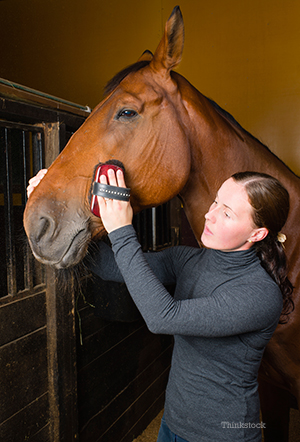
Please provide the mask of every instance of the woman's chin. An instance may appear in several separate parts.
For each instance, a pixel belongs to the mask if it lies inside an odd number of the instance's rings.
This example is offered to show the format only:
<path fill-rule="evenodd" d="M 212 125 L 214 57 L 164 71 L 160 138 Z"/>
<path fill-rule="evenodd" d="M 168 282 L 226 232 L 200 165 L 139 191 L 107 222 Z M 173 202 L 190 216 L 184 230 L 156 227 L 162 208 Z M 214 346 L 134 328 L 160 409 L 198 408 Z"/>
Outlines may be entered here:
<path fill-rule="evenodd" d="M 211 242 L 209 237 L 203 232 L 201 236 L 201 243 L 202 243 L 204 247 L 211 248 Z"/>

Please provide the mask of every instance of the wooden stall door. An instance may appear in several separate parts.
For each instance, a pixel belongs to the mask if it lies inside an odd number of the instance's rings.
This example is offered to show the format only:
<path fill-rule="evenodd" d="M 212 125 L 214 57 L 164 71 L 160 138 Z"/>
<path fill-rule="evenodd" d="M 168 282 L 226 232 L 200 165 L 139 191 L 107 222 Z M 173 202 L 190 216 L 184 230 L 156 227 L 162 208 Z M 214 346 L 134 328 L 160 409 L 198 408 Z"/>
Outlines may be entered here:
<path fill-rule="evenodd" d="M 11 442 L 71 442 L 76 440 L 78 436 L 76 351 L 74 306 L 72 288 L 70 293 L 63 296 L 57 291 L 56 276 L 52 269 L 45 268 L 34 259 L 25 240 L 22 222 L 26 198 L 26 186 L 29 178 L 41 168 L 49 165 L 58 153 L 61 140 L 61 131 L 65 129 L 63 124 L 57 121 L 38 124 L 22 123 L 5 119 L 0 119 L 0 244 L 1 248 L 0 263 L 0 441 Z M 56 111 L 49 119 L 57 120 Z M 22 118 L 13 114 L 12 120 Z M 8 108 L 11 100 L 4 100 Z"/>

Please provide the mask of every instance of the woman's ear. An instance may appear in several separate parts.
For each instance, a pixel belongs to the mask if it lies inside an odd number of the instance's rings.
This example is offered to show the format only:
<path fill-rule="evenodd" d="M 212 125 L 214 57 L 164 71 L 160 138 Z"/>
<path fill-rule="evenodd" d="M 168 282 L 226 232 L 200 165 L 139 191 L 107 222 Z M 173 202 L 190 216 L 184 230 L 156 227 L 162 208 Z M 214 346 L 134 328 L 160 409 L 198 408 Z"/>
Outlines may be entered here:
<path fill-rule="evenodd" d="M 262 228 L 258 228 L 253 232 L 248 241 L 253 243 L 256 242 L 261 241 L 267 236 L 269 232 L 267 228 L 263 227 Z"/>

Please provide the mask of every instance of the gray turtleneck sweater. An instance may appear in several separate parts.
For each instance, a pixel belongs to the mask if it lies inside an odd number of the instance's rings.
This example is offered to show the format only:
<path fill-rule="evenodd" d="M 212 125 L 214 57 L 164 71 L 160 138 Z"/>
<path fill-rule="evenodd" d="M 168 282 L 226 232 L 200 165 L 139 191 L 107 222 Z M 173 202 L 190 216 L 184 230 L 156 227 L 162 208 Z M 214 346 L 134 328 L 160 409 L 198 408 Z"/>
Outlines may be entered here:
<path fill-rule="evenodd" d="M 102 242 L 90 268 L 104 280 L 125 281 L 131 295 L 151 332 L 174 335 L 174 346 L 165 402 L 165 420 L 171 431 L 190 442 L 259 442 L 261 438 L 261 425 L 260 421 L 257 376 L 263 352 L 277 325 L 282 308 L 282 296 L 278 286 L 262 267 L 254 251 L 223 252 L 209 249 L 199 249 L 182 246 L 170 248 L 158 253 L 143 253 L 132 226 L 126 226 L 109 233 L 113 251 Z M 169 294 L 164 286 L 170 284 L 176 284 L 174 297 Z"/>

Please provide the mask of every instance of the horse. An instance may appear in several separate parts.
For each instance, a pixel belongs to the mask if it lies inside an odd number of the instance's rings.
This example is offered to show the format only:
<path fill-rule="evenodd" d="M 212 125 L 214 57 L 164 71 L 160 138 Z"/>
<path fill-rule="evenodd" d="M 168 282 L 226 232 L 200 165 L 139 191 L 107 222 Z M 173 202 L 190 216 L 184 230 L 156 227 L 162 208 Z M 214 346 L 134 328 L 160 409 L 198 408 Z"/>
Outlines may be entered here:
<path fill-rule="evenodd" d="M 289 277 L 295 287 L 294 310 L 286 324 L 279 325 L 265 351 L 260 370 L 260 384 L 263 419 L 266 424 L 265 441 L 287 441 L 288 411 L 287 400 L 285 410 L 281 407 L 283 395 L 291 393 L 300 404 L 300 345 L 298 337 L 300 330 L 299 282 L 300 276 L 300 233 L 298 228 L 300 216 L 300 180 L 283 162 L 253 136 L 240 126 L 234 118 L 211 100 L 202 94 L 174 69 L 180 63 L 184 44 L 184 26 L 180 7 L 175 7 L 165 26 L 163 35 L 154 53 L 147 51 L 133 64 L 116 75 L 109 83 L 104 98 L 69 141 L 67 145 L 50 167 L 46 175 L 30 196 L 24 214 L 24 226 L 34 256 L 41 262 L 59 269 L 72 267 L 84 258 L 89 244 L 94 239 L 101 240 L 106 234 L 100 218 L 91 213 L 89 204 L 95 167 L 100 163 L 117 160 L 124 165 L 126 172 L 126 183 L 131 189 L 131 202 L 134 213 L 166 202 L 176 196 L 180 198 L 184 210 L 195 237 L 199 242 L 204 223 L 204 215 L 222 182 L 236 172 L 249 170 L 267 173 L 279 179 L 289 191 L 291 210 L 283 232 L 287 235 L 286 249 L 289 265 Z"/>

